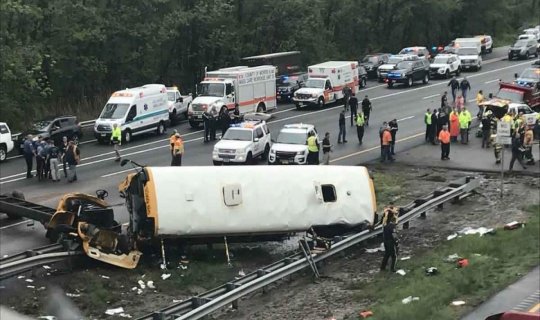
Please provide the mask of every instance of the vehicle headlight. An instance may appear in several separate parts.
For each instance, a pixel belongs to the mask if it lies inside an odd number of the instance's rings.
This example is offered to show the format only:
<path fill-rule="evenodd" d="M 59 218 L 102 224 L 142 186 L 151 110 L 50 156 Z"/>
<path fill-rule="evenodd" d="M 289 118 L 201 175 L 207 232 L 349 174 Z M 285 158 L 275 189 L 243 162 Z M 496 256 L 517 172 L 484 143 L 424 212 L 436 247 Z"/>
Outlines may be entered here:
<path fill-rule="evenodd" d="M 311 94 L 312 97 L 315 98 L 317 97 L 317 94 Z"/>
<path fill-rule="evenodd" d="M 270 149 L 270 153 L 269 151 L 270 154 L 275 154 L 275 150 L 274 149 Z"/>
<path fill-rule="evenodd" d="M 443 72 L 445 72 L 445 68 L 442 67 L 437 70 L 442 73 Z"/>
<path fill-rule="evenodd" d="M 246 149 L 245 151 L 245 148 L 240 148 L 236 150 L 236 153 L 245 153 Z"/>
<path fill-rule="evenodd" d="M 304 155 L 305 154 L 304 151 L 299 151 L 295 154 L 298 155 Z"/>

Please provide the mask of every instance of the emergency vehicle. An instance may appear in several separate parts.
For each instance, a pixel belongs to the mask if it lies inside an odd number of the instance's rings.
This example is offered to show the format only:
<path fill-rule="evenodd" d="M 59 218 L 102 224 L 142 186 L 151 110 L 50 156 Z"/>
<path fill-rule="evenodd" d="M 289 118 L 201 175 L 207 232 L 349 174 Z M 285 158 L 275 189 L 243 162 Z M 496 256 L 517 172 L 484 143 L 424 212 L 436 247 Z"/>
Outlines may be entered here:
<path fill-rule="evenodd" d="M 277 108 L 276 97 L 276 90 L 275 67 L 267 65 L 249 68 L 251 67 L 241 66 L 220 69 L 216 71 L 207 72 L 204 79 L 200 84 L 198 88 L 198 95 L 192 102 L 188 109 L 188 117 L 190 125 L 196 129 L 203 121 L 203 113 L 206 111 L 219 113 L 223 107 L 231 110 L 235 110 L 235 104 L 239 105 L 240 114 L 256 112 L 263 112 Z"/>
<path fill-rule="evenodd" d="M 310 105 L 316 105 L 321 108 L 328 104 L 344 98 L 343 90 L 347 85 L 355 94 L 358 90 L 359 83 L 358 66 L 358 62 L 354 61 L 329 61 L 320 64 L 314 65 L 308 67 L 308 79 L 303 87 L 296 91 L 293 98 L 295 104 L 298 110 L 303 106 Z"/>
<path fill-rule="evenodd" d="M 121 128 L 122 134 L 122 142 L 127 143 L 131 141 L 133 136 L 154 131 L 160 135 L 164 133 L 166 125 L 169 121 L 169 113 L 167 101 L 167 90 L 165 86 L 161 84 L 148 84 L 143 86 L 114 92 L 104 107 L 102 112 L 95 122 L 94 129 L 94 134 L 99 143 L 109 142 L 112 131 L 113 124 L 117 124 Z"/>
<path fill-rule="evenodd" d="M 270 149 L 271 141 L 271 135 L 265 121 L 246 121 L 241 123 L 231 125 L 219 142 L 214 145 L 212 156 L 214 165 L 220 165 L 228 163 L 238 163 L 251 164 L 255 158 L 260 156 L 262 160 L 266 160 Z"/>
<path fill-rule="evenodd" d="M 169 116 L 171 123 L 179 119 L 180 115 L 184 115 L 187 120 L 188 116 L 188 108 L 192 101 L 192 94 L 190 93 L 187 95 L 182 95 L 177 86 L 172 87 L 167 87 L 168 104 Z"/>

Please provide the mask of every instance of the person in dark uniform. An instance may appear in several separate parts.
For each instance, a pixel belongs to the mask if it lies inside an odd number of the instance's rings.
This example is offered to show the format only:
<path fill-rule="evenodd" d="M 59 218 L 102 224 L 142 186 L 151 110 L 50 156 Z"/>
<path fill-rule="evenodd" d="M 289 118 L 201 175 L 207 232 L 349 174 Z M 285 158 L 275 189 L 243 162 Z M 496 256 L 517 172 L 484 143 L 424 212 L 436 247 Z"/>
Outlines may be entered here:
<path fill-rule="evenodd" d="M 229 110 L 225 107 L 224 106 L 221 110 L 219 118 L 220 125 L 221 127 L 222 137 L 223 137 L 230 126 L 231 122 L 231 118 L 229 114 Z"/>
<path fill-rule="evenodd" d="M 460 83 L 456 78 L 455 75 L 449 82 L 447 86 L 451 87 L 451 91 L 453 99 L 453 103 L 455 104 L 456 98 L 456 94 L 460 87 Z"/>
<path fill-rule="evenodd" d="M 203 113 L 202 118 L 203 116 L 204 132 L 204 142 L 208 142 L 210 139 L 210 120 L 211 116 L 210 112 L 207 111 L 209 110 L 205 110 Z M 171 145 L 171 153 L 174 159 L 173 151 L 172 151 L 174 147 L 174 142 L 172 142 Z"/>
<path fill-rule="evenodd" d="M 346 136 L 345 114 L 345 109 L 340 112 L 339 119 L 338 123 L 339 125 L 338 144 L 341 144 L 343 139 L 343 143 L 347 143 Z"/>
<path fill-rule="evenodd" d="M 396 229 L 397 225 L 397 210 L 393 209 L 396 207 L 391 206 L 385 210 L 385 216 L 383 220 L 383 240 L 385 252 L 381 265 L 380 270 L 385 271 L 389 259 L 391 258 L 391 264 L 390 268 L 392 272 L 396 272 L 396 263 L 398 252 L 398 246 L 399 242 Z"/>
<path fill-rule="evenodd" d="M 429 137 L 429 141 L 434 145 L 436 144 L 436 135 L 438 128 L 438 122 L 437 109 L 435 109 L 432 111 L 431 118 L 431 129 Z"/>
<path fill-rule="evenodd" d="M 446 92 L 445 90 L 441 98 L 441 104 L 440 108 L 442 108 L 446 110 L 446 109 L 448 106 L 447 90 Z"/>
<path fill-rule="evenodd" d="M 218 112 L 214 106 L 210 111 L 210 114 L 211 116 L 209 120 L 210 134 L 210 140 L 216 140 L 216 131 L 218 123 Z"/>
<path fill-rule="evenodd" d="M 23 145 L 23 153 L 26 163 L 27 167 L 27 171 L 26 178 L 32 178 L 33 176 L 32 174 L 33 164 L 36 153 L 32 140 L 33 140 L 33 136 L 31 135 L 27 135 Z"/>
<path fill-rule="evenodd" d="M 395 155 L 395 150 L 394 150 L 396 138 L 396 136 L 398 129 L 398 124 L 396 119 L 392 119 L 388 124 L 388 126 L 389 126 L 392 139 L 390 146 L 390 153 L 391 155 Z"/>
<path fill-rule="evenodd" d="M 67 149 L 69 144 L 68 145 L 68 140 L 66 136 L 63 136 L 61 145 L 60 146 L 60 150 L 61 158 L 63 166 L 64 177 L 67 178 L 68 167 L 65 155 Z"/>
<path fill-rule="evenodd" d="M 362 101 L 362 111 L 364 114 L 365 126 L 369 126 L 369 123 L 370 113 L 372 110 L 372 105 L 369 99 L 367 94 L 364 99 Z"/>
<path fill-rule="evenodd" d="M 350 112 L 351 116 L 350 119 L 351 127 L 354 126 L 355 118 L 357 113 L 358 107 L 358 100 L 356 97 L 354 91 L 352 94 L 351 92 L 351 96 L 349 99 Z"/>
<path fill-rule="evenodd" d="M 240 115 L 239 105 L 237 102 L 235 105 L 235 108 L 233 112 L 232 119 L 232 123 L 238 123 L 242 120 L 240 120 L 241 116 Z"/>

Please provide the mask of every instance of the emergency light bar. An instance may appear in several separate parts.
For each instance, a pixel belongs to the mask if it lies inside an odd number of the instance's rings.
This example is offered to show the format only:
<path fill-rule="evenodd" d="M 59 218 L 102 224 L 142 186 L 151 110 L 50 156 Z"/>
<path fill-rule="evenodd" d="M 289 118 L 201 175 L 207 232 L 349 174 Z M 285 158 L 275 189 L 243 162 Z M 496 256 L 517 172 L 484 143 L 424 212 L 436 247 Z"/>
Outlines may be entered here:
<path fill-rule="evenodd" d="M 132 93 L 124 92 L 116 92 L 111 95 L 114 97 L 133 97 L 133 94 Z"/>

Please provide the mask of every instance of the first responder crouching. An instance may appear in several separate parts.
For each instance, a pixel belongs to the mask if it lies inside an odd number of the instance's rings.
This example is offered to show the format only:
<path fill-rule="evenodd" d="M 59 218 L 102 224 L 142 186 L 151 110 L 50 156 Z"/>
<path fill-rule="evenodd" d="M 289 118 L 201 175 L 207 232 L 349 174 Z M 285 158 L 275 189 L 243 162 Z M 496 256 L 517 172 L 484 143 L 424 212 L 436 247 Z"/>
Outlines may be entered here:
<path fill-rule="evenodd" d="M 383 224 L 383 240 L 385 252 L 380 269 L 381 271 L 385 271 L 389 258 L 391 259 L 391 271 L 395 273 L 397 257 L 399 248 L 398 247 L 399 241 L 397 233 L 398 209 L 391 202 L 390 205 L 384 209 Z"/>
<path fill-rule="evenodd" d="M 314 133 L 311 132 L 308 137 L 307 140 L 308 149 L 307 164 L 312 165 L 318 165 L 319 163 L 319 143 Z"/>
<path fill-rule="evenodd" d="M 173 159 L 171 165 L 172 166 L 181 166 L 182 164 L 182 158 L 184 151 L 184 146 L 183 141 L 179 133 L 175 133 L 175 138 L 173 150 Z"/>
<path fill-rule="evenodd" d="M 111 143 L 113 144 L 116 157 L 115 161 L 117 162 L 121 160 L 121 157 L 119 151 L 119 146 L 121 146 L 121 142 L 122 136 L 121 129 L 116 122 L 115 124 L 114 122 L 111 137 Z"/>

